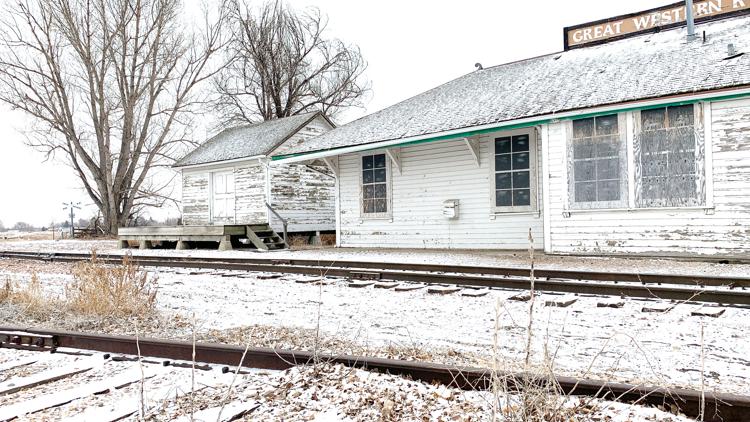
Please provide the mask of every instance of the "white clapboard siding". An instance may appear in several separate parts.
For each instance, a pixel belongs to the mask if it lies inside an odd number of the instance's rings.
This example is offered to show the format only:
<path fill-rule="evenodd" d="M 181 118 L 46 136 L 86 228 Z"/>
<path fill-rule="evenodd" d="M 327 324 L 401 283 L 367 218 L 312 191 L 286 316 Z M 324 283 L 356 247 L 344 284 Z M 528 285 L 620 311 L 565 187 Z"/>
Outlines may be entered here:
<path fill-rule="evenodd" d="M 573 212 L 567 219 L 563 214 L 566 199 L 568 194 L 564 158 L 565 140 L 562 123 L 551 124 L 541 129 L 549 131 L 549 163 L 550 225 L 551 253 L 587 254 L 591 253 L 671 255 L 703 254 L 732 256 L 750 253 L 750 100 L 732 100 L 711 103 L 711 132 L 713 175 L 713 213 L 702 209 L 668 210 L 651 209 L 645 210 L 594 212 Z"/>
<path fill-rule="evenodd" d="M 320 166 L 311 166 L 311 168 L 301 164 L 272 166 L 270 170 L 271 180 L 271 205 L 288 223 L 288 231 L 292 232 L 315 231 L 335 231 L 335 206 L 334 202 L 335 184 L 335 179 L 329 170 Z M 273 228 L 278 231 L 282 230 L 281 220 L 272 215 L 271 222 Z"/>
<path fill-rule="evenodd" d="M 401 175 L 391 166 L 392 211 L 390 219 L 360 218 L 360 153 L 339 156 L 340 176 L 341 229 L 341 247 L 467 248 L 488 249 L 525 249 L 529 247 L 528 234 L 531 227 L 536 247 L 541 249 L 543 241 L 541 209 L 542 188 L 538 182 L 537 197 L 539 212 L 523 214 L 493 216 L 491 210 L 491 184 L 490 143 L 499 133 L 483 136 L 480 141 L 480 167 L 477 166 L 465 142 L 456 140 L 435 142 L 404 147 L 400 149 Z M 442 214 L 443 200 L 460 200 L 458 220 L 448 220 Z M 539 141 L 537 147 L 538 172 L 541 168 Z"/>
<path fill-rule="evenodd" d="M 207 224 L 209 220 L 209 173 L 183 173 L 182 184 L 182 217 L 184 225 L 194 225 Z"/>
<path fill-rule="evenodd" d="M 263 164 L 255 163 L 255 164 L 234 168 L 235 182 L 235 223 L 239 224 L 250 223 L 262 223 L 267 222 L 267 216 L 265 203 L 266 199 L 265 184 L 265 169 Z"/>

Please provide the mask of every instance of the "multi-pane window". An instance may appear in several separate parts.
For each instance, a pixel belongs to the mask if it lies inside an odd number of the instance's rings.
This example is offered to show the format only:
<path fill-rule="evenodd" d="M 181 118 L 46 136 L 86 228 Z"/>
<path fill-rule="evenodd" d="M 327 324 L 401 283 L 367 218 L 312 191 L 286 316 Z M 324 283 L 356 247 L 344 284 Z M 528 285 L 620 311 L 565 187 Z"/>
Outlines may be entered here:
<path fill-rule="evenodd" d="M 640 120 L 641 132 L 637 139 L 639 155 L 640 185 L 639 206 L 651 207 L 668 206 L 685 206 L 696 205 L 700 203 L 698 184 L 701 167 L 698 162 L 700 155 L 696 140 L 694 105 L 687 105 L 646 110 L 640 111 Z"/>
<path fill-rule="evenodd" d="M 532 158 L 529 134 L 520 135 L 499 137 L 494 140 L 494 151 L 495 207 L 532 207 Z"/>
<path fill-rule="evenodd" d="M 365 214 L 382 214 L 388 212 L 388 193 L 387 180 L 388 174 L 386 158 L 385 154 L 376 154 L 362 157 L 362 212 Z"/>
<path fill-rule="evenodd" d="M 620 132 L 617 114 L 574 120 L 572 124 L 572 138 L 570 148 L 570 171 L 571 205 L 579 207 L 598 207 L 619 206 L 621 200 L 625 198 L 625 174 L 621 169 L 626 159 L 623 139 Z"/>

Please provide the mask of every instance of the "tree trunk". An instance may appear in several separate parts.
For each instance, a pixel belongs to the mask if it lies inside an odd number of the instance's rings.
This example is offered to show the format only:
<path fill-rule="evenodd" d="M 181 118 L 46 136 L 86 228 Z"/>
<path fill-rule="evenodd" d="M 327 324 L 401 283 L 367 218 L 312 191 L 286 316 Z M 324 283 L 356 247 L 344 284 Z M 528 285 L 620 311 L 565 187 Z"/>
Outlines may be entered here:
<path fill-rule="evenodd" d="M 225 1 L 219 3 L 215 17 L 206 10 L 204 31 L 179 31 L 180 13 L 183 2 L 179 0 L 26 0 L 7 4 L 0 26 L 0 101 L 26 113 L 39 126 L 29 135 L 28 143 L 49 155 L 61 152 L 102 214 L 102 229 L 116 235 L 119 228 L 127 224 L 133 210 L 162 206 L 168 199 L 169 182 L 156 181 L 151 177 L 153 168 L 168 166 L 180 153 L 180 147 L 191 143 L 181 134 L 190 120 L 183 118 L 204 106 L 203 95 L 193 93 L 197 87 L 214 76 L 226 63 L 213 58 L 221 51 L 231 33 L 223 30 L 228 11 Z"/>

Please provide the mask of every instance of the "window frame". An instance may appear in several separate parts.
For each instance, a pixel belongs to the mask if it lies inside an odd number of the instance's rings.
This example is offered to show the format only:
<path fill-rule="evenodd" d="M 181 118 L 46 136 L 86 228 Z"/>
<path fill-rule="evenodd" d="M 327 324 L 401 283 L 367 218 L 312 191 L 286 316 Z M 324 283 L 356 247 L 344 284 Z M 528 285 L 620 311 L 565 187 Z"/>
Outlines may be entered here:
<path fill-rule="evenodd" d="M 391 219 L 392 217 L 393 206 L 392 195 L 392 165 L 391 160 L 385 150 L 377 150 L 375 151 L 368 151 L 358 154 L 358 170 L 359 210 L 360 218 L 364 220 L 374 220 Z M 386 179 L 385 183 L 387 192 L 386 193 L 386 201 L 387 211 L 380 213 L 364 213 L 364 201 L 363 158 L 369 156 L 374 156 L 377 155 L 385 155 L 386 171 Z"/>
<path fill-rule="evenodd" d="M 709 164 L 706 158 L 706 141 L 704 132 L 705 120 L 703 103 L 697 102 L 692 104 L 693 108 L 693 130 L 695 138 L 695 162 L 696 196 L 693 200 L 689 199 L 682 204 L 674 204 L 665 199 L 660 199 L 661 203 L 643 198 L 643 167 L 641 153 L 642 111 L 657 109 L 664 109 L 667 116 L 669 107 L 677 107 L 668 105 L 633 111 L 634 128 L 633 141 L 633 155 L 635 202 L 635 208 L 640 209 L 678 208 L 686 208 L 705 207 L 707 199 L 706 188 L 706 169 Z"/>
<path fill-rule="evenodd" d="M 619 169 L 620 175 L 619 179 L 620 199 L 612 201 L 601 201 L 579 202 L 575 201 L 575 173 L 574 144 L 576 140 L 574 138 L 573 121 L 582 119 L 572 119 L 566 122 L 566 153 L 565 158 L 567 170 L 567 208 L 575 210 L 600 209 L 617 209 L 628 208 L 629 204 L 629 191 L 628 187 L 629 177 L 629 168 L 627 117 L 626 113 L 610 113 L 592 117 L 595 119 L 603 116 L 616 115 L 620 140 L 619 159 Z"/>
<path fill-rule="evenodd" d="M 526 128 L 517 130 L 495 132 L 489 135 L 489 158 L 490 164 L 489 169 L 490 189 L 489 200 L 491 213 L 494 214 L 535 212 L 539 210 L 538 185 L 538 172 L 540 167 L 538 161 L 538 146 L 537 131 L 533 128 Z M 498 138 L 518 136 L 519 135 L 527 135 L 529 138 L 529 173 L 530 205 L 518 206 L 496 206 L 496 180 L 495 149 L 495 140 Z"/>

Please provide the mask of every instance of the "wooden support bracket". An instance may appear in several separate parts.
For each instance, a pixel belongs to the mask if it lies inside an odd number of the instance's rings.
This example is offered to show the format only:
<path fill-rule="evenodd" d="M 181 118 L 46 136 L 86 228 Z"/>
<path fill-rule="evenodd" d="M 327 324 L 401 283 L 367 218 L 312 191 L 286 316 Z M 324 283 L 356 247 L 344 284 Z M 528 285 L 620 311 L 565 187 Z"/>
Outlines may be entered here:
<path fill-rule="evenodd" d="M 392 162 L 393 167 L 396 171 L 396 173 L 400 175 L 402 171 L 401 159 L 400 154 L 400 148 L 391 148 L 385 150 L 386 154 Z"/>
<path fill-rule="evenodd" d="M 339 176 L 339 172 L 338 157 L 323 157 L 322 159 L 326 165 L 333 173 L 336 178 L 340 177 Z"/>
<path fill-rule="evenodd" d="M 462 138 L 466 144 L 474 160 L 477 167 L 480 168 L 480 142 L 478 138 Z"/>

